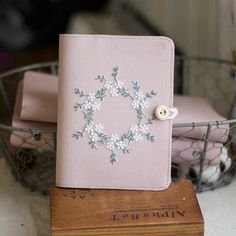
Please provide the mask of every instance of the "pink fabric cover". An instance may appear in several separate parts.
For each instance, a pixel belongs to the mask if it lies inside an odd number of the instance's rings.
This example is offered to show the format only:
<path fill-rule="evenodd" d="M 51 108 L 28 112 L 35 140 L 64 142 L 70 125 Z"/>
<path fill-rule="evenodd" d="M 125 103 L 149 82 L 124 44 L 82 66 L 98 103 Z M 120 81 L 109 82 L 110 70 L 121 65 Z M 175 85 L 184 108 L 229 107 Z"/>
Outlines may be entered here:
<path fill-rule="evenodd" d="M 41 132 L 41 140 L 37 141 L 33 138 L 32 133 L 28 132 L 16 131 L 11 133 L 10 140 L 10 144 L 13 146 L 26 148 L 39 149 L 51 151 L 54 149 L 54 140 L 53 136 L 51 132 Z M 38 130 L 45 129 L 49 129 L 56 128 L 56 125 L 50 123 L 40 122 L 27 121 L 23 121 L 20 119 L 20 115 L 22 100 L 23 81 L 20 81 L 18 88 L 13 117 L 12 126 L 18 128 L 34 129 Z"/>
<path fill-rule="evenodd" d="M 193 152 L 198 150 L 202 152 L 204 147 L 204 141 L 195 140 L 193 139 L 183 138 L 179 138 L 173 137 L 172 140 L 172 162 L 178 164 L 185 164 L 192 165 L 199 164 L 200 160 L 200 156 L 193 156 Z M 205 159 L 204 160 L 204 164 L 218 165 L 220 162 L 220 155 L 222 152 L 223 144 L 219 143 L 216 143 L 208 142 Z"/>
<path fill-rule="evenodd" d="M 148 130 L 156 136 L 156 140 L 153 144 L 145 138 L 139 142 L 132 141 L 128 147 L 132 149 L 129 154 L 124 154 L 118 149 L 117 163 L 111 164 L 110 159 L 110 151 L 103 145 L 98 145 L 97 149 L 93 149 L 89 146 L 87 134 L 82 138 L 77 139 L 72 137 L 73 133 L 78 130 L 82 130 L 86 124 L 82 112 L 72 110 L 75 103 L 84 101 L 74 94 L 75 88 L 79 88 L 84 91 L 95 92 L 102 87 L 102 83 L 94 79 L 99 75 L 111 80 L 112 67 L 118 65 L 120 69 L 118 77 L 133 95 L 134 93 L 132 81 L 138 81 L 141 86 L 141 90 L 145 93 L 151 90 L 157 91 L 157 95 L 149 100 L 149 106 L 145 110 L 146 117 L 152 117 L 157 106 L 163 104 L 172 107 L 173 93 L 174 45 L 170 39 L 164 37 L 130 36 L 86 35 L 60 35 L 59 68 L 58 119 L 56 185 L 62 187 L 99 188 L 149 190 L 160 190 L 165 189 L 170 185 L 171 155 L 171 136 L 172 120 L 161 121 L 155 120 Z M 103 124 L 105 134 L 116 134 L 120 135 L 129 130 L 132 124 L 137 124 L 137 116 L 131 104 L 130 98 L 126 98 L 120 95 L 112 97 L 109 93 L 102 103 L 101 107 L 96 113 L 94 122 Z"/>
<path fill-rule="evenodd" d="M 24 77 L 23 104 L 21 114 L 21 120 L 27 120 L 51 122 L 57 123 L 57 104 L 58 82 L 58 77 L 43 73 L 30 71 L 25 73 Z M 226 119 L 217 113 L 204 98 L 178 95 L 174 95 L 174 106 L 178 108 L 179 113 L 174 122 L 174 124 L 179 123 L 203 122 L 216 121 L 221 121 Z M 196 127 L 191 130 L 188 128 L 173 128 L 173 136 L 179 136 L 197 139 L 202 139 L 208 127 Z M 221 142 L 223 143 L 227 141 L 229 126 L 227 125 L 221 126 L 219 128 L 214 126 L 211 131 L 209 138 L 212 142 Z"/>
<path fill-rule="evenodd" d="M 198 97 L 175 95 L 174 98 L 174 106 L 178 108 L 179 113 L 177 117 L 173 121 L 174 124 L 181 123 L 202 122 L 217 121 L 227 120 L 223 116 L 219 115 L 209 104 L 205 99 Z M 206 133 L 207 129 L 207 126 L 203 126 L 201 127 L 195 127 L 194 129 L 188 128 L 173 128 L 173 136 L 178 136 L 191 138 L 196 139 L 202 139 Z M 223 143 L 227 141 L 229 129 L 229 125 L 222 125 L 218 128 L 217 126 L 213 126 L 210 133 L 209 140 L 213 142 L 218 142 Z"/>
<path fill-rule="evenodd" d="M 204 142 L 197 140 L 185 138 L 181 138 L 173 137 L 172 140 L 172 162 L 179 164 L 199 164 L 199 159 L 193 157 L 193 152 L 198 149 L 198 150 L 202 151 L 204 146 Z M 10 141 L 11 145 L 16 146 L 20 146 L 26 148 L 32 148 L 34 149 L 39 148 L 43 150 L 53 150 L 53 138 L 51 134 L 47 133 L 42 133 L 42 139 L 39 141 L 34 140 L 31 133 L 27 132 L 14 132 L 11 136 Z M 55 128 L 55 126 L 49 123 L 35 122 L 31 122 L 21 121 L 19 118 L 19 113 L 21 109 L 22 93 L 22 81 L 21 81 L 18 88 L 17 96 L 16 100 L 14 116 L 12 126 L 15 127 L 35 129 Z M 220 155 L 223 145 L 220 143 L 215 143 L 209 142 L 208 145 L 207 152 L 205 158 L 205 164 L 211 164 L 215 165 L 219 164 L 220 160 Z"/>
<path fill-rule="evenodd" d="M 49 74 L 38 72 L 32 71 L 28 71 L 24 73 L 23 86 L 23 93 L 22 108 L 20 116 L 21 120 L 27 120 L 47 122 L 52 122 L 56 123 L 57 117 L 57 101 L 58 85 L 58 81 L 57 77 Z"/>

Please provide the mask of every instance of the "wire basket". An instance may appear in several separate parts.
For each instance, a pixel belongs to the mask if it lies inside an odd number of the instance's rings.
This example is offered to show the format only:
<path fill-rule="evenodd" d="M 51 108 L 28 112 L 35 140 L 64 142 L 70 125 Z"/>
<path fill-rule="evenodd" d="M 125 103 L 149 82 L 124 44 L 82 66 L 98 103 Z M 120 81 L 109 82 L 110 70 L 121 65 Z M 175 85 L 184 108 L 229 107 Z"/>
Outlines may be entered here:
<path fill-rule="evenodd" d="M 58 70 L 58 62 L 46 62 L 27 66 L 16 69 L 0 74 L 0 90 L 2 113 L 0 121 L 0 144 L 1 150 L 14 175 L 19 182 L 26 187 L 32 190 L 37 191 L 43 194 L 47 194 L 49 189 L 55 182 L 55 161 L 56 139 L 56 129 L 31 129 L 19 127 L 11 127 L 15 97 L 18 82 L 22 79 L 25 71 L 32 70 L 45 72 L 56 75 Z M 179 161 L 172 163 L 172 180 L 174 181 L 182 176 L 186 176 L 191 179 L 195 187 L 198 192 L 217 188 L 230 183 L 235 176 L 236 144 L 236 119 L 229 119 L 226 121 L 220 121 L 197 123 L 175 124 L 172 129 L 178 132 L 178 137 L 173 138 L 173 143 L 177 141 L 186 139 L 186 134 L 190 135 L 200 128 L 205 130 L 204 135 L 198 139 L 202 142 L 201 150 L 194 147 L 194 140 L 187 146 L 177 152 L 176 157 Z M 176 57 L 175 65 L 175 92 L 181 94 L 186 94 L 205 97 L 220 114 L 229 117 L 234 117 L 234 105 L 236 98 L 235 94 L 236 69 L 236 65 L 230 62 L 209 59 L 195 58 Z M 215 156 L 212 156 L 210 162 L 207 158 L 208 152 L 212 150 L 212 143 L 210 137 L 218 130 L 225 130 L 228 138 Z M 21 141 L 18 146 L 11 146 L 10 141 L 11 135 L 21 139 Z M 213 163 L 215 159 L 219 159 L 219 155 L 224 155 L 224 161 L 217 164 Z M 186 160 L 186 153 L 193 158 Z M 217 144 L 213 144 L 214 148 Z"/>
<path fill-rule="evenodd" d="M 0 117 L 5 117 L 0 122 L 0 148 L 16 179 L 18 181 L 24 186 L 33 191 L 37 191 L 43 194 L 48 194 L 49 189 L 55 182 L 55 162 L 56 140 L 56 128 L 46 129 L 33 129 L 18 127 L 12 127 L 12 123 L 14 103 L 17 91 L 17 85 L 23 77 L 25 71 L 32 70 L 46 72 L 52 74 L 57 74 L 58 62 L 48 62 L 46 63 L 40 63 L 19 68 L 6 72 L 0 75 L 0 90 L 1 102 L 0 106 L 4 108 Z M 9 143 L 12 137 L 19 139 L 19 146 L 13 146 Z"/>

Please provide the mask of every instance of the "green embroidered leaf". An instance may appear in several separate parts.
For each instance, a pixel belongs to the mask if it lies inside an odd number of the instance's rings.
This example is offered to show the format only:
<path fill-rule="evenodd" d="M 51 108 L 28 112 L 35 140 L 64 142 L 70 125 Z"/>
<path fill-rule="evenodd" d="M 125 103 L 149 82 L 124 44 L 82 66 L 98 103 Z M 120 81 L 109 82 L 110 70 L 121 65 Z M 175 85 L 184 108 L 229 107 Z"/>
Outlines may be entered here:
<path fill-rule="evenodd" d="M 102 101 L 106 96 L 106 90 L 108 89 L 103 88 L 97 91 L 95 96 L 96 98 L 101 100 Z"/>
<path fill-rule="evenodd" d="M 136 109 L 135 109 L 137 113 L 137 117 L 140 122 L 144 116 L 145 118 L 145 115 L 142 110 L 142 107 L 140 106 Z"/>
<path fill-rule="evenodd" d="M 130 149 L 129 149 L 126 147 L 122 149 L 123 153 L 125 154 L 126 153 L 130 153 Z"/>
<path fill-rule="evenodd" d="M 150 118 L 148 118 L 148 124 L 153 124 L 153 120 Z"/>
<path fill-rule="evenodd" d="M 75 132 L 77 133 L 73 133 L 72 137 L 78 139 L 81 137 L 83 137 L 83 133 L 79 131 Z"/>
<path fill-rule="evenodd" d="M 97 149 L 96 144 L 96 142 L 91 140 L 90 139 L 89 144 L 92 149 Z"/>
<path fill-rule="evenodd" d="M 139 141 L 139 135 L 145 136 L 148 141 L 155 142 L 155 136 L 150 133 L 143 133 L 146 131 L 143 130 L 141 125 L 151 125 L 156 118 L 155 116 L 151 117 L 147 119 L 144 112 L 146 107 L 145 99 L 151 98 L 158 93 L 152 90 L 144 95 L 140 91 L 141 87 L 137 81 L 132 81 L 133 87 L 135 91 L 135 95 L 134 97 L 131 95 L 129 90 L 124 87 L 122 81 L 117 80 L 117 76 L 119 72 L 119 67 L 115 66 L 112 70 L 112 75 L 115 81 L 107 81 L 104 76 L 99 75 L 94 79 L 100 82 L 104 83 L 102 88 L 95 92 L 95 98 L 101 101 L 106 97 L 108 90 L 112 95 L 115 90 L 115 95 L 119 95 L 125 97 L 130 97 L 133 101 L 131 104 L 135 110 L 138 120 L 136 125 L 138 130 L 134 129 L 133 131 L 129 130 L 121 135 L 121 138 L 117 137 L 113 140 L 112 136 L 101 133 L 101 130 L 95 129 L 96 125 L 93 123 L 96 109 L 99 109 L 100 103 L 97 105 L 92 98 L 89 97 L 89 93 L 86 93 L 78 88 L 77 87 L 74 91 L 75 94 L 81 97 L 85 96 L 89 98 L 85 103 L 75 103 L 74 110 L 77 111 L 80 109 L 84 116 L 86 123 L 82 131 L 78 131 L 72 134 L 72 135 L 76 140 L 84 136 L 83 133 L 88 133 L 88 142 L 89 146 L 93 149 L 97 149 L 97 145 L 100 144 L 105 145 L 106 148 L 111 151 L 111 164 L 117 162 L 117 155 L 114 151 L 119 149 L 121 151 L 125 154 L 130 153 L 131 149 L 128 148 L 129 143 L 134 140 Z M 144 116 L 146 123 L 142 123 Z M 86 106 L 82 105 L 86 104 Z"/>
<path fill-rule="evenodd" d="M 131 131 L 127 131 L 129 132 L 123 134 L 121 137 L 121 141 L 129 140 L 128 141 L 134 140 L 134 135 Z"/>
<path fill-rule="evenodd" d="M 86 96 L 88 96 L 86 93 L 78 88 L 75 88 L 74 91 L 75 94 L 81 97 Z"/>
<path fill-rule="evenodd" d="M 115 67 L 114 67 L 112 71 L 112 75 L 114 78 L 118 75 L 119 67 L 117 66 Z"/>
<path fill-rule="evenodd" d="M 121 141 L 125 141 L 123 140 L 127 139 L 127 134 L 126 133 L 121 136 Z"/>
<path fill-rule="evenodd" d="M 87 113 L 85 113 L 85 120 L 86 118 L 89 124 L 92 120 L 93 122 L 94 114 L 94 110 L 91 108 L 87 110 Z"/>
<path fill-rule="evenodd" d="M 128 140 L 128 144 L 132 141 L 134 140 L 134 133 L 130 131 L 127 133 L 127 135 L 126 139 Z"/>
<path fill-rule="evenodd" d="M 151 92 L 147 93 L 146 94 L 145 100 L 147 98 L 151 98 L 156 95 L 157 95 L 157 92 L 156 92 L 152 90 Z"/>
<path fill-rule="evenodd" d="M 100 82 L 105 82 L 106 80 L 104 76 L 102 76 L 98 75 L 98 77 L 94 79 L 97 80 Z"/>
<path fill-rule="evenodd" d="M 116 154 L 112 151 L 111 158 L 111 163 L 114 164 L 114 162 L 117 162 L 116 158 Z"/>
<path fill-rule="evenodd" d="M 99 142 L 103 144 L 106 144 L 108 142 L 106 140 L 102 139 L 97 142 Z"/>
<path fill-rule="evenodd" d="M 130 96 L 131 98 L 131 96 L 129 92 L 128 93 L 128 89 L 125 89 L 123 86 L 122 88 L 118 88 L 118 93 L 125 97 L 126 97 Z"/>
<path fill-rule="evenodd" d="M 155 136 L 150 133 L 146 134 L 147 141 L 148 140 L 152 142 L 155 142 Z"/>
<path fill-rule="evenodd" d="M 108 141 L 109 140 L 109 136 L 106 135 L 102 133 L 97 133 L 100 139 L 104 141 Z"/>
<path fill-rule="evenodd" d="M 153 122 L 156 118 L 154 114 L 151 118 L 148 118 L 148 124 L 153 124 Z"/>
<path fill-rule="evenodd" d="M 84 119 L 86 120 L 87 118 L 87 116 L 86 112 L 82 111 L 84 115 Z"/>
<path fill-rule="evenodd" d="M 136 80 L 136 82 L 132 81 L 133 85 L 134 85 L 133 88 L 137 91 L 139 91 L 140 87 L 140 86 Z"/>
<path fill-rule="evenodd" d="M 96 133 L 100 139 L 101 140 L 97 141 L 103 144 L 106 144 L 110 138 L 108 137 L 110 136 L 104 135 L 106 134 L 96 132 Z"/>
<path fill-rule="evenodd" d="M 78 109 L 81 109 L 83 104 L 76 103 L 74 106 L 74 109 L 77 113 Z"/>

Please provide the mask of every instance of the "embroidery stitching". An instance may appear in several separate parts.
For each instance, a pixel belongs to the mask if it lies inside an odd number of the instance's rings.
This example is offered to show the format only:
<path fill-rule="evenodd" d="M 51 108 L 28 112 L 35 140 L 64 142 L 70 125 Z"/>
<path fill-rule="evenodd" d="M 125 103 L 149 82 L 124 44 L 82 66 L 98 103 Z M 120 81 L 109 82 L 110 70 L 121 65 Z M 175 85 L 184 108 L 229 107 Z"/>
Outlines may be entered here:
<path fill-rule="evenodd" d="M 87 99 L 82 103 L 77 102 L 74 106 L 74 111 L 77 112 L 81 110 L 84 116 L 86 123 L 82 131 L 78 131 L 74 132 L 72 136 L 76 139 L 83 138 L 86 133 L 88 140 L 89 146 L 93 149 L 97 149 L 98 144 L 102 144 L 107 149 L 111 152 L 110 159 L 111 157 L 111 163 L 117 162 L 117 150 L 121 150 L 125 154 L 130 153 L 131 149 L 127 148 L 132 141 L 140 142 L 145 137 L 148 141 L 155 142 L 155 135 L 148 131 L 149 125 L 153 124 L 154 116 L 147 118 L 143 110 L 149 106 L 148 99 L 150 99 L 158 93 L 152 90 L 145 94 L 141 91 L 141 87 L 138 82 L 132 82 L 134 92 L 133 96 L 128 89 L 126 89 L 123 82 L 118 79 L 119 67 L 117 66 L 113 68 L 112 73 L 113 81 L 108 80 L 103 76 L 99 75 L 94 79 L 97 80 L 104 85 L 94 93 L 89 93 L 79 89 L 80 88 L 75 88 L 74 93 L 81 98 Z M 131 102 L 131 107 L 136 111 L 137 119 L 138 120 L 137 124 L 132 124 L 128 131 L 124 133 L 119 137 L 117 133 L 109 135 L 103 132 L 104 128 L 102 124 L 92 124 L 95 115 L 95 111 L 99 110 L 101 106 L 102 101 L 106 98 L 109 93 L 112 97 L 117 96 L 122 96 L 129 99 Z"/>

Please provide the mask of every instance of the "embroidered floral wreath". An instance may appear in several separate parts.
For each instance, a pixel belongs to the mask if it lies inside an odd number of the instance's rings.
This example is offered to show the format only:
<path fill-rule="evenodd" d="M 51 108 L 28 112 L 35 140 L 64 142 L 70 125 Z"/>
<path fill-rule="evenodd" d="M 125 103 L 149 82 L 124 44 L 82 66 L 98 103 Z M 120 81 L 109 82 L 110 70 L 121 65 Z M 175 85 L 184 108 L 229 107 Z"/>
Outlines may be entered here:
<path fill-rule="evenodd" d="M 82 138 L 86 135 L 88 139 L 88 143 L 92 149 L 97 149 L 99 144 L 104 145 L 111 153 L 111 162 L 112 164 L 117 161 L 117 150 L 121 150 L 125 154 L 130 153 L 131 149 L 127 148 L 132 141 L 140 141 L 144 138 L 152 142 L 156 141 L 155 140 L 155 136 L 148 131 L 148 126 L 153 124 L 154 116 L 147 118 L 145 115 L 144 111 L 148 106 L 148 99 L 150 99 L 158 93 L 153 90 L 144 94 L 140 89 L 140 85 L 136 82 L 132 82 L 134 92 L 132 93 L 127 89 L 124 86 L 123 82 L 117 79 L 119 69 L 118 65 L 112 69 L 112 80 L 108 80 L 103 76 L 99 76 L 94 80 L 97 80 L 104 85 L 94 93 L 90 93 L 83 91 L 78 88 L 75 88 L 74 93 L 81 98 L 84 98 L 82 103 L 76 103 L 74 106 L 74 111 L 77 112 L 80 110 L 83 112 L 86 123 L 81 131 L 77 131 L 73 133 L 73 137 L 77 139 Z M 112 97 L 117 96 L 122 96 L 128 99 L 131 105 L 135 111 L 137 116 L 137 123 L 131 125 L 128 131 L 124 133 L 120 136 L 115 133 L 113 134 L 107 134 L 104 132 L 104 128 L 102 124 L 93 124 L 95 112 L 100 109 L 102 101 L 107 98 L 109 93 Z"/>

